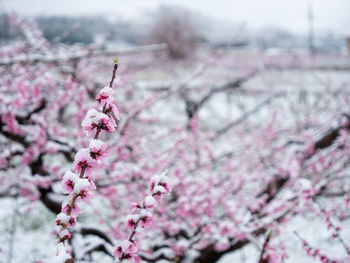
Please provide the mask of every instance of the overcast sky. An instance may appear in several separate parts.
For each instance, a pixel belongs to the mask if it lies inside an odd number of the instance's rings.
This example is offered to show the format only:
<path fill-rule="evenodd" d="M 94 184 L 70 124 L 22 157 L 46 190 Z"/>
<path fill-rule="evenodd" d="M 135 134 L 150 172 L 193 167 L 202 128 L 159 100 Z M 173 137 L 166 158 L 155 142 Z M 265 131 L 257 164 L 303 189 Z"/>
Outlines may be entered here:
<path fill-rule="evenodd" d="M 142 19 L 143 14 L 156 10 L 161 4 L 173 4 L 180 5 L 209 16 L 222 20 L 238 23 L 245 22 L 247 27 L 251 29 L 258 29 L 272 26 L 287 29 L 294 32 L 303 33 L 307 33 L 307 9 L 309 1 L 313 1 L 315 30 L 320 32 L 323 31 L 331 31 L 346 36 L 350 36 L 350 0 L 4 0 L 0 0 L 0 9 L 10 10 L 14 10 L 20 14 L 29 15 L 101 15 L 111 19 L 120 19 L 138 18 Z"/>

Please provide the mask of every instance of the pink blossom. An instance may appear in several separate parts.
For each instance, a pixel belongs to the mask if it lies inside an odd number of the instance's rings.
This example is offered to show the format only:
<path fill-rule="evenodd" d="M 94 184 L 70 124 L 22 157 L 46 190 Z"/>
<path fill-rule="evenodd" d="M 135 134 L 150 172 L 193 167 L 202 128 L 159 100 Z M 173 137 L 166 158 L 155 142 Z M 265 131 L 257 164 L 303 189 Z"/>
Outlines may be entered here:
<path fill-rule="evenodd" d="M 15 134 L 21 134 L 21 130 L 19 129 L 19 125 L 16 120 L 14 113 L 10 111 L 10 112 L 3 113 L 1 117 L 2 117 L 2 122 L 6 123 L 9 130 L 11 132 Z"/>
<path fill-rule="evenodd" d="M 95 163 L 95 161 L 90 155 L 90 150 L 87 148 L 85 148 L 78 151 L 75 156 L 73 164 L 73 169 L 71 170 L 78 172 L 76 173 L 80 173 L 81 172 L 83 167 L 86 169 L 88 168 L 92 168 Z"/>
<path fill-rule="evenodd" d="M 29 147 L 29 149 L 28 147 L 22 157 L 22 164 L 27 165 L 31 163 L 32 161 L 33 160 L 38 156 L 39 152 L 35 147 Z"/>
<path fill-rule="evenodd" d="M 99 105 L 103 107 L 106 103 L 108 103 L 112 102 L 114 90 L 111 88 L 107 86 L 100 90 L 100 91 L 96 99 L 98 101 Z"/>
<path fill-rule="evenodd" d="M 120 120 L 120 112 L 119 108 L 116 104 L 112 103 L 108 103 L 108 106 L 107 106 L 105 111 L 108 115 L 111 111 L 113 113 L 115 118 L 118 120 Z"/>
<path fill-rule="evenodd" d="M 153 220 L 153 216 L 150 211 L 158 204 L 156 200 L 160 198 L 163 194 L 167 193 L 166 186 L 170 190 L 167 186 L 166 181 L 165 175 L 163 174 L 160 176 L 154 176 L 152 179 L 152 185 L 150 190 L 152 195 L 147 195 L 142 204 L 136 203 L 131 204 L 133 212 L 137 212 L 139 214 L 134 214 L 128 215 L 126 224 L 126 228 L 131 230 L 132 232 L 129 238 L 126 242 L 131 242 L 128 240 L 132 240 L 134 234 L 139 222 L 141 223 L 141 227 L 145 228 L 149 228 Z M 116 247 L 114 254 L 115 257 L 119 258 L 120 262 L 124 259 L 127 259 L 132 262 L 139 262 L 140 260 L 138 256 L 133 253 L 137 252 L 125 253 L 122 244 Z"/>
<path fill-rule="evenodd" d="M 315 257 L 319 256 L 320 252 L 320 249 L 315 249 L 315 250 L 313 254 L 314 259 Z"/>
<path fill-rule="evenodd" d="M 115 118 L 109 117 L 107 118 L 109 119 L 102 119 L 102 122 L 100 124 L 101 129 L 106 131 L 110 133 L 114 132 L 117 125 L 114 119 Z"/>
<path fill-rule="evenodd" d="M 220 230 L 220 235 L 223 236 L 231 236 L 233 231 L 233 227 L 230 223 L 226 222 L 224 222 L 221 227 Z"/>
<path fill-rule="evenodd" d="M 158 189 L 159 190 L 163 193 L 164 192 L 168 193 L 170 192 L 170 188 L 167 182 L 166 172 L 165 172 L 160 175 L 156 175 L 152 177 L 151 182 L 151 186 L 150 191 L 154 193 L 155 191 L 156 193 Z M 154 190 L 158 187 L 156 186 L 160 186 L 157 190 Z M 162 189 L 160 187 L 161 187 L 165 190 L 160 190 Z"/>
<path fill-rule="evenodd" d="M 126 259 L 127 259 L 132 263 L 137 263 L 141 261 L 141 259 L 135 254 L 127 254 L 125 255 Z"/>
<path fill-rule="evenodd" d="M 94 182 L 91 178 L 87 177 L 87 179 L 88 179 L 90 184 L 88 188 L 86 189 L 89 190 L 96 190 L 96 186 Z"/>
<path fill-rule="evenodd" d="M 76 174 L 69 171 L 66 171 L 64 176 L 63 179 L 63 193 L 64 193 L 68 194 L 72 192 L 74 188 L 75 181 L 78 176 Z"/>
<path fill-rule="evenodd" d="M 277 253 L 273 252 L 269 252 L 268 255 L 268 262 L 271 263 L 279 263 L 279 255 Z"/>
<path fill-rule="evenodd" d="M 115 249 L 113 255 L 116 257 L 120 258 L 129 254 L 135 254 L 138 250 L 138 249 L 134 242 L 130 242 L 129 240 L 124 240 L 122 241 L 118 241 Z"/>
<path fill-rule="evenodd" d="M 63 230 L 59 233 L 59 237 L 63 240 L 69 239 L 71 237 L 71 233 L 68 233 L 70 232 L 66 229 L 64 230 Z"/>
<path fill-rule="evenodd" d="M 119 245 L 118 247 L 117 245 L 113 253 L 113 256 L 117 258 L 121 258 L 123 255 L 123 248 Z"/>
<path fill-rule="evenodd" d="M 84 202 L 88 204 L 89 204 L 92 197 L 92 195 L 87 191 L 89 190 L 84 189 L 80 191 L 79 195 Z"/>
<path fill-rule="evenodd" d="M 77 217 L 77 216 L 81 211 L 81 210 L 77 204 L 78 203 L 75 203 L 72 208 L 71 216 L 73 217 Z"/>
<path fill-rule="evenodd" d="M 52 183 L 52 179 L 51 178 L 47 178 L 43 176 L 37 175 L 35 175 L 33 179 L 35 180 L 33 181 L 35 185 L 40 187 L 42 188 L 46 188 L 46 189 L 50 187 Z"/>
<path fill-rule="evenodd" d="M 155 199 L 158 203 L 159 202 L 163 194 L 167 193 L 167 192 L 164 187 L 160 185 L 157 185 L 153 188 L 152 195 Z"/>
<path fill-rule="evenodd" d="M 69 205 L 68 204 L 64 206 L 61 211 L 62 213 L 67 214 L 67 213 L 69 209 Z"/>
<path fill-rule="evenodd" d="M 74 187 L 74 182 L 70 180 L 67 180 L 63 182 L 63 192 L 64 194 L 68 194 L 72 192 Z"/>
<path fill-rule="evenodd" d="M 99 129 L 104 130 L 108 132 L 114 132 L 115 130 L 116 125 L 115 120 L 107 115 L 107 114 L 99 112 L 94 109 L 92 109 L 87 112 L 86 116 L 82 122 L 81 124 L 83 129 L 88 136 L 90 137 L 94 137 L 96 133 L 96 130 Z"/>
<path fill-rule="evenodd" d="M 155 197 L 153 197 L 149 195 L 149 196 L 146 197 L 144 201 L 145 208 L 148 210 L 152 210 L 157 204 L 156 200 L 153 198 Z"/>
<path fill-rule="evenodd" d="M 135 202 L 132 202 L 130 205 L 131 208 L 134 212 L 134 210 L 142 208 L 140 204 Z"/>
<path fill-rule="evenodd" d="M 141 226 L 144 228 L 150 228 L 153 221 L 153 217 L 151 213 L 147 212 L 147 214 L 145 214 L 141 215 Z"/>
<path fill-rule="evenodd" d="M 74 193 L 79 195 L 82 190 L 86 190 L 90 188 L 91 187 L 90 185 L 90 181 L 88 179 L 82 178 L 77 177 L 74 182 Z"/>
<path fill-rule="evenodd" d="M 40 197 L 40 193 L 33 188 L 31 187 L 21 187 L 19 190 L 19 194 L 24 197 L 31 201 L 35 201 L 39 199 Z"/>
<path fill-rule="evenodd" d="M 133 227 L 135 227 L 138 220 L 139 220 L 139 216 L 137 215 L 129 215 L 127 218 L 126 228 L 128 229 L 132 229 L 131 230 L 135 228 Z"/>
<path fill-rule="evenodd" d="M 72 206 L 70 215 L 73 217 L 77 217 L 77 216 L 80 212 L 81 210 L 77 204 L 78 203 L 74 203 L 74 205 Z M 66 214 L 67 214 L 67 213 L 70 208 L 70 207 L 68 204 L 66 205 L 62 208 L 62 212 Z"/>
<path fill-rule="evenodd" d="M 212 233 L 212 226 L 210 225 L 207 225 L 203 226 L 202 230 L 203 228 L 203 233 L 210 234 Z"/>
<path fill-rule="evenodd" d="M 94 139 L 90 141 L 89 150 L 90 148 L 90 156 L 94 159 L 99 160 L 103 158 L 104 157 L 107 146 L 105 143 L 99 140 L 95 139 Z"/>
<path fill-rule="evenodd" d="M 320 258 L 321 261 L 324 262 L 328 262 L 328 260 L 327 256 L 323 255 L 321 255 Z"/>
<path fill-rule="evenodd" d="M 137 210 L 142 208 L 142 207 L 139 203 L 133 202 L 130 204 L 131 212 L 132 213 L 133 213 Z"/>
<path fill-rule="evenodd" d="M 72 227 L 76 225 L 76 218 L 74 217 L 70 217 L 68 223 L 68 227 Z"/>
<path fill-rule="evenodd" d="M 70 216 L 66 215 L 66 214 L 62 212 L 58 214 L 56 218 L 56 224 L 59 225 L 63 224 L 67 224 L 70 218 Z"/>

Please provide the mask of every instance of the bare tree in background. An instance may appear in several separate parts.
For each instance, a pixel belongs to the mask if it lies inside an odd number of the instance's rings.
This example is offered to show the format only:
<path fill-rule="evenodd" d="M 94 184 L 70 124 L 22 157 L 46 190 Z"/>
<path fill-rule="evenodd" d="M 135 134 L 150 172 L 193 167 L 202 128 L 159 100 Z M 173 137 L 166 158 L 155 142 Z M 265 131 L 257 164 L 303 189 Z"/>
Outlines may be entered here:
<path fill-rule="evenodd" d="M 198 34 L 196 30 L 193 22 L 191 18 L 191 13 L 187 10 L 183 8 L 171 6 L 164 6 L 160 8 L 160 9 L 152 30 L 152 36 L 155 41 L 159 43 L 165 43 L 168 45 L 169 55 L 172 58 L 177 59 L 181 59 L 187 57 L 192 54 L 195 50 L 198 44 L 199 40 Z"/>

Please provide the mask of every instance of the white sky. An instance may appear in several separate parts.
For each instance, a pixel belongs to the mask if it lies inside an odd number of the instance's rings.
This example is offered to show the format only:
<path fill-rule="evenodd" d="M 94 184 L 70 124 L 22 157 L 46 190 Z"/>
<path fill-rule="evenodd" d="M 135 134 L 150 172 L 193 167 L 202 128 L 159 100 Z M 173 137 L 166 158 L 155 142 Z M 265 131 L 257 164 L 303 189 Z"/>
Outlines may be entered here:
<path fill-rule="evenodd" d="M 108 18 L 116 19 L 119 18 L 125 19 L 139 17 L 146 12 L 156 10 L 160 4 L 174 4 L 186 7 L 193 10 L 212 17 L 237 23 L 245 22 L 248 28 L 255 29 L 271 26 L 279 27 L 300 33 L 307 33 L 307 12 L 308 0 L 0 0 L 0 9 L 13 10 L 21 14 L 30 15 L 102 15 Z M 350 36 L 350 0 L 309 0 L 313 2 L 315 29 L 316 31 L 332 31 L 341 35 Z"/>

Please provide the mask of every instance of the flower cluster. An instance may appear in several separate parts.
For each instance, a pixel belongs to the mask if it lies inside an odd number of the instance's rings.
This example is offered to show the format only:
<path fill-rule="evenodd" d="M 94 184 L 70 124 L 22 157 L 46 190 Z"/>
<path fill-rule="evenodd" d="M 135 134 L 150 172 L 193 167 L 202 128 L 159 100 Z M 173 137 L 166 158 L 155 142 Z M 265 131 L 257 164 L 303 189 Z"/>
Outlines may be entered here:
<path fill-rule="evenodd" d="M 106 155 L 107 145 L 102 141 L 97 139 L 101 131 L 114 132 L 116 127 L 116 121 L 119 120 L 119 110 L 112 98 L 113 92 L 112 87 L 113 81 L 111 81 L 110 86 L 102 89 L 99 93 L 96 99 L 99 104 L 99 111 L 95 109 L 89 110 L 81 124 L 83 129 L 91 139 L 88 147 L 79 150 L 75 156 L 71 171 L 66 171 L 62 181 L 63 193 L 68 194 L 62 205 L 61 213 L 57 214 L 56 223 L 58 225 L 59 237 L 56 262 L 64 262 L 70 255 L 66 247 L 65 241 L 72 236 L 68 229 L 76 224 L 77 217 L 81 210 L 78 204 L 80 200 L 88 204 L 91 197 L 90 191 L 96 188 L 94 183 L 90 175 L 92 170 Z M 114 81 L 117 67 L 115 63 L 112 78 Z"/>
<path fill-rule="evenodd" d="M 101 109 L 102 107 L 102 112 L 92 109 L 88 111 L 85 118 L 82 123 L 82 127 L 85 132 L 90 138 L 98 136 L 101 130 L 103 130 L 111 133 L 115 131 L 116 124 L 116 120 L 120 120 L 120 115 L 118 106 L 115 103 L 113 99 L 113 89 L 110 87 L 103 87 L 96 98 L 98 102 Z"/>
<path fill-rule="evenodd" d="M 139 225 L 143 228 L 149 228 L 153 221 L 153 217 L 152 210 L 157 206 L 161 199 L 163 195 L 170 192 L 170 188 L 167 179 L 166 173 L 165 172 L 160 175 L 156 175 L 152 177 L 151 181 L 150 194 L 146 196 L 144 200 L 140 203 L 131 203 L 132 213 L 127 216 L 126 228 L 130 230 L 131 232 L 128 240 L 120 241 L 117 244 L 113 254 L 120 263 L 125 259 L 127 259 L 131 262 L 138 262 L 141 260 L 137 255 L 139 248 L 135 242 L 134 237 L 136 230 Z"/>
<path fill-rule="evenodd" d="M 321 250 L 318 248 L 314 248 L 309 245 L 305 240 L 303 240 L 302 245 L 303 249 L 306 251 L 307 255 L 311 256 L 314 258 L 319 258 L 320 261 L 324 263 L 340 263 L 339 261 L 330 259 L 327 255 L 321 253 Z"/>
<path fill-rule="evenodd" d="M 349 262 L 348 259 L 348 257 L 342 260 L 338 260 L 330 259 L 327 255 L 323 254 L 319 248 L 314 248 L 304 239 L 296 232 L 295 233 L 300 240 L 301 240 L 303 249 L 307 254 L 307 255 L 312 257 L 315 259 L 317 259 L 318 258 L 321 262 L 326 263 L 342 263 Z"/>

